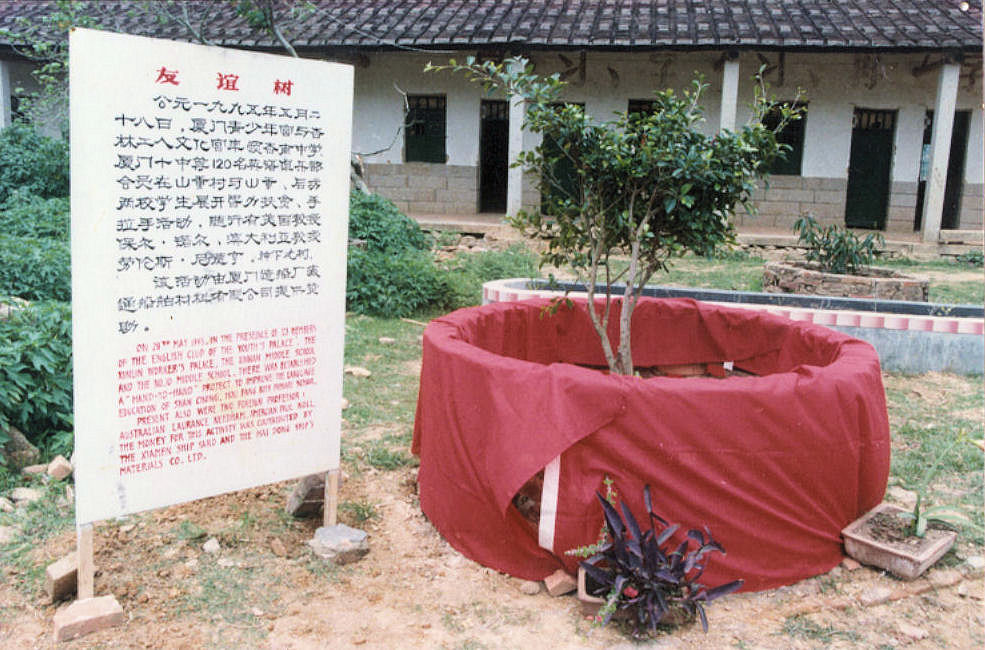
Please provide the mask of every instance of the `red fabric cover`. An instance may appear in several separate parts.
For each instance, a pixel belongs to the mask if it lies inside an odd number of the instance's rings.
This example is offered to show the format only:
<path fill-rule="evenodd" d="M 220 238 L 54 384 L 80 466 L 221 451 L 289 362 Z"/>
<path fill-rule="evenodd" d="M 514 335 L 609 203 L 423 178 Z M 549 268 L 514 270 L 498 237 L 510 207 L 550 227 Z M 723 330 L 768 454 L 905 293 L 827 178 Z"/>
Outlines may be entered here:
<path fill-rule="evenodd" d="M 651 484 L 656 512 L 684 529 L 707 525 L 728 553 L 714 556 L 702 582 L 713 585 L 744 577 L 746 591 L 772 588 L 825 572 L 842 559 L 840 529 L 881 500 L 890 470 L 888 417 L 877 354 L 869 344 L 823 327 L 746 310 L 713 306 L 686 299 L 642 299 L 634 312 L 633 347 L 636 366 L 735 361 L 735 366 L 762 376 L 725 379 L 614 376 L 573 364 L 606 365 L 583 301 L 552 316 L 544 313 L 545 300 L 500 303 L 460 310 L 431 322 L 425 332 L 420 390 L 412 451 L 420 456 L 419 486 L 422 509 L 454 548 L 478 562 L 528 580 L 542 579 L 561 566 L 574 572 L 578 560 L 562 552 L 596 540 L 603 516 L 594 495 L 607 475 L 642 523 L 642 486 Z M 521 485 L 562 452 L 554 553 L 538 547 L 536 535 L 510 502 Z"/>

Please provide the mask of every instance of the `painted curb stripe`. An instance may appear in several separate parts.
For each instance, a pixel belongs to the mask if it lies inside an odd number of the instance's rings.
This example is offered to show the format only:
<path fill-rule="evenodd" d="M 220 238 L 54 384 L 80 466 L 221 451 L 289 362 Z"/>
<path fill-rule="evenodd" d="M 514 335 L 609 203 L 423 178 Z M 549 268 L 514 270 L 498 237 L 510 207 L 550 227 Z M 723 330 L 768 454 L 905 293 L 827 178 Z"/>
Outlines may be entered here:
<path fill-rule="evenodd" d="M 825 326 L 858 327 L 873 329 L 905 330 L 960 334 L 985 335 L 985 319 L 932 316 L 911 316 L 895 314 L 853 312 L 849 311 L 812 309 L 792 309 L 768 305 L 707 301 L 716 305 L 767 312 L 796 321 L 806 321 Z M 560 293 L 541 290 L 518 289 L 509 285 L 527 280 L 521 279 L 505 279 L 484 283 L 483 291 L 489 302 L 504 302 L 535 298 L 552 298 Z M 574 293 L 570 294 L 584 297 L 584 293 Z"/>

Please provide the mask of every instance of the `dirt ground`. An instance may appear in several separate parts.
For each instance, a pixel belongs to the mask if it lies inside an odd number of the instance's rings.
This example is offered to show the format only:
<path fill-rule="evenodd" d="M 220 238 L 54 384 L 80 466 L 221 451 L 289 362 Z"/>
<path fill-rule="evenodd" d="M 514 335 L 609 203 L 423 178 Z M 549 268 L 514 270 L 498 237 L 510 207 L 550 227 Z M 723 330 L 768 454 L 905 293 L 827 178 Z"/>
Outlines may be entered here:
<path fill-rule="evenodd" d="M 418 509 L 413 466 L 392 471 L 368 470 L 347 478 L 342 488 L 342 499 L 374 501 L 376 516 L 360 525 L 370 536 L 371 552 L 358 563 L 336 568 L 314 557 L 306 545 L 320 520 L 295 520 L 282 513 L 289 484 L 261 487 L 101 524 L 96 528 L 96 595 L 113 594 L 124 608 L 126 624 L 60 645 L 65 648 L 347 648 L 519 648 L 547 642 L 556 648 L 632 647 L 636 644 L 614 627 L 595 630 L 581 614 L 575 597 L 522 593 L 523 582 L 473 563 L 456 552 L 441 538 Z M 960 545 L 947 563 L 914 583 L 904 583 L 865 567 L 852 571 L 842 568 L 779 590 L 735 595 L 711 604 L 709 634 L 696 626 L 652 639 L 647 645 L 663 648 L 845 648 L 980 648 L 985 640 L 982 572 L 961 561 L 972 548 Z M 41 590 L 27 595 L 4 583 L 0 595 L 6 613 L 0 620 L 0 648 L 53 648 L 52 617 L 59 605 L 46 604 Z M 33 551 L 39 566 L 74 549 L 74 532 L 68 531 Z M 211 536 L 219 540 L 220 552 L 211 555 L 201 548 Z M 888 597 L 889 603 L 864 605 Z"/>

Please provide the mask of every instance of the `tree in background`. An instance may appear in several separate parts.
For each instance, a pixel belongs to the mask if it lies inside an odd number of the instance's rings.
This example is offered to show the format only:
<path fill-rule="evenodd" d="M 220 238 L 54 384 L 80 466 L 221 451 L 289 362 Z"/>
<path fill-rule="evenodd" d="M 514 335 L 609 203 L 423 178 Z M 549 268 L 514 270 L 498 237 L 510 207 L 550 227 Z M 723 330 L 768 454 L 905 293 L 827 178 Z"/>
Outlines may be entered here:
<path fill-rule="evenodd" d="M 525 58 L 512 58 L 498 64 L 469 57 L 462 65 L 452 60 L 447 66 L 428 66 L 428 70 L 450 70 L 463 73 L 472 81 L 526 103 L 525 129 L 542 137 L 539 147 L 521 152 L 515 164 L 537 180 L 543 199 L 539 211 L 522 211 L 511 220 L 515 227 L 548 241 L 540 264 L 571 265 L 588 288 L 588 303 L 595 306 L 596 284 L 604 286 L 604 305 L 587 310 L 612 373 L 633 374 L 631 343 L 632 314 L 643 288 L 657 271 L 666 270 L 671 259 L 690 251 L 704 256 L 720 246 L 734 242 L 734 228 L 729 218 L 738 203 L 750 211 L 749 199 L 775 158 L 789 148 L 776 141 L 776 133 L 799 114 L 796 108 L 771 102 L 758 75 L 751 121 L 736 132 L 726 131 L 709 137 L 697 130 L 703 115 L 699 102 L 707 85 L 699 79 L 680 95 L 669 89 L 654 94 L 651 113 L 617 113 L 615 119 L 597 123 L 576 104 L 562 104 L 563 82 L 557 74 L 547 77 L 538 76 Z M 614 289 L 622 294 L 619 343 L 614 349 L 607 334 Z M 763 125 L 762 117 L 772 110 L 780 112 L 780 120 L 774 131 Z M 628 254 L 628 265 L 614 256 Z M 613 286 L 624 281 L 624 290 Z"/>

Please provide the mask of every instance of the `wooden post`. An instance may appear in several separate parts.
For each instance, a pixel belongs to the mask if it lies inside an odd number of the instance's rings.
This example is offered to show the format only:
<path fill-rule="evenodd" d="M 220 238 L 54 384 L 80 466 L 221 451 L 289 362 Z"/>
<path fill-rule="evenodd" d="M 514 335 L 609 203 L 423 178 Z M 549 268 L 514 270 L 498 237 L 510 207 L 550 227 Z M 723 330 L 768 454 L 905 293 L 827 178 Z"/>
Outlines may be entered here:
<path fill-rule="evenodd" d="M 336 468 L 328 471 L 325 478 L 325 491 L 323 513 L 323 525 L 326 527 L 336 526 L 337 522 L 339 475 L 340 469 Z"/>
<path fill-rule="evenodd" d="M 77 554 L 78 558 L 77 577 L 77 600 L 84 600 L 94 597 L 94 571 L 93 528 L 92 523 L 78 525 L 77 530 Z"/>

